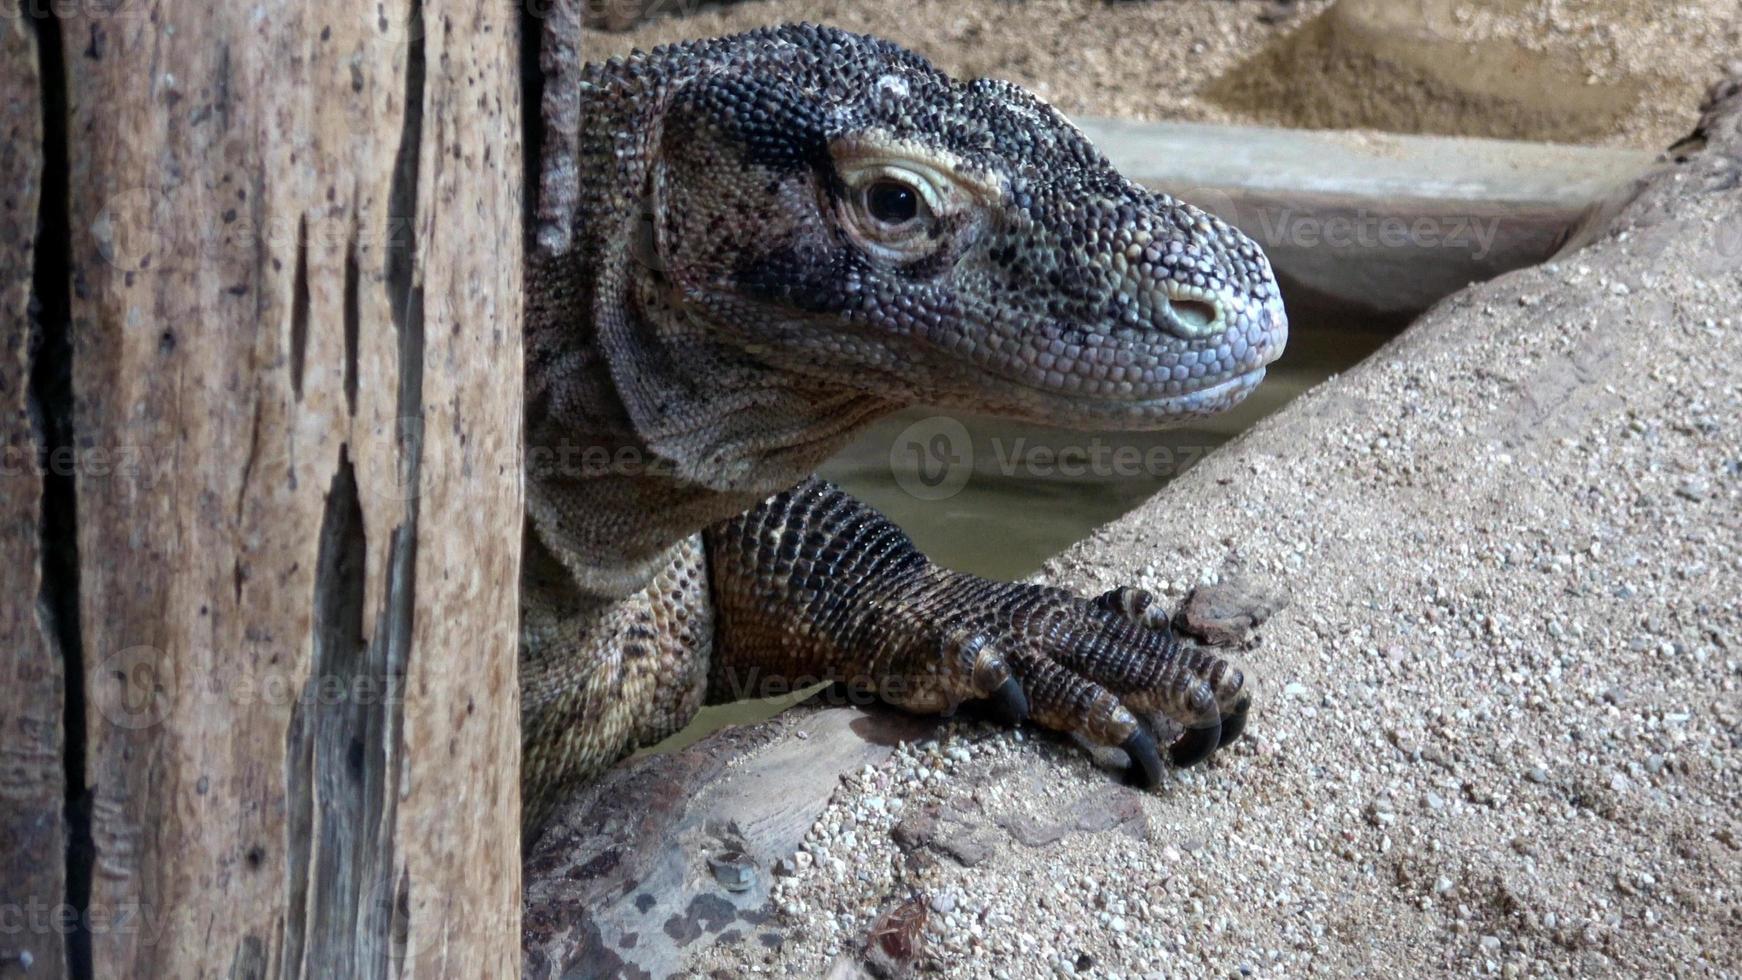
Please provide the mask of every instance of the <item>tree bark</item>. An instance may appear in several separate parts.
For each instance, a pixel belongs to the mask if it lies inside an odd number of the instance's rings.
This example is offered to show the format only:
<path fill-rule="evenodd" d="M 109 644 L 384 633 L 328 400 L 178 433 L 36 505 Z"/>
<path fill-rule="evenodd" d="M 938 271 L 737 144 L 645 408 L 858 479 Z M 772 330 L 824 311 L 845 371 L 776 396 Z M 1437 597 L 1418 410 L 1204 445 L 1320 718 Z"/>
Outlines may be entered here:
<path fill-rule="evenodd" d="M 520 529 L 521 171 L 517 30 L 512 6 L 393 0 L 364 7 L 165 0 L 58 7 L 56 73 L 43 60 L 41 107 L 64 95 L 65 199 L 42 198 L 45 243 L 61 223 L 63 322 L 42 331 L 71 343 L 20 351 L 19 270 L 43 265 L 0 228 L 0 302 L 10 353 L 0 369 L 8 444 L 53 448 L 57 425 L 68 434 L 70 503 L 56 504 L 54 475 L 10 483 L 0 509 L 7 557 L 0 610 L 3 737 L 0 886 L 74 907 L 64 968 L 74 976 L 494 976 L 517 969 L 519 925 L 517 594 Z M 35 71 L 0 26 L 7 146 L 51 155 L 59 125 L 14 131 Z M 6 163 L 4 222 L 30 221 L 32 176 Z M 60 973 L 58 932 L 33 957 Z M 37 396 L 45 424 L 33 430 L 20 406 Z M 46 380 L 70 376 L 70 394 L 57 400 Z M 51 564 L 76 544 L 76 560 L 59 576 Z M 13 936 L 0 934 L 0 957 L 17 955 Z M 42 511 L 68 520 L 64 541 Z"/>

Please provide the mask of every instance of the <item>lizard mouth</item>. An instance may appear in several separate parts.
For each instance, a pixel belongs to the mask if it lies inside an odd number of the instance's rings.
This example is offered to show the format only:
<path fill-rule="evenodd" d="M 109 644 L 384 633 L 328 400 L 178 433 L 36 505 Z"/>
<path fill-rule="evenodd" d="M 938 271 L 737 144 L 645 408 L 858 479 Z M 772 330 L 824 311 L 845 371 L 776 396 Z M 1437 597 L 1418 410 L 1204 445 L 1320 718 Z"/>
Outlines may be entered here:
<path fill-rule="evenodd" d="M 1193 390 L 1132 399 L 1086 398 L 1019 380 L 1020 390 L 1030 397 L 1018 398 L 1027 408 L 1039 410 L 1030 413 L 1034 421 L 1045 423 L 1092 423 L 1100 427 L 1140 429 L 1162 427 L 1172 423 L 1212 415 L 1226 410 L 1242 402 L 1267 375 L 1267 367 L 1260 365 L 1213 384 Z"/>
<path fill-rule="evenodd" d="M 1161 371 L 1161 379 L 1115 391 L 1103 382 L 1060 383 L 1053 377 L 995 364 L 981 366 L 1001 381 L 1013 404 L 1009 408 L 1039 423 L 1088 424 L 1101 428 L 1130 429 L 1159 428 L 1177 422 L 1219 413 L 1242 402 L 1266 376 L 1268 366 L 1282 355 L 1287 339 L 1287 320 L 1279 309 L 1262 309 L 1255 324 L 1228 331 L 1216 305 L 1180 300 L 1169 314 L 1183 320 L 1222 327 L 1221 357 L 1233 360 L 1226 373 L 1213 370 L 1210 377 L 1178 377 L 1168 382 L 1166 370 Z"/>
<path fill-rule="evenodd" d="M 1265 377 L 1265 367 L 1258 366 L 1203 388 L 1142 399 L 1121 400 L 1113 399 L 1091 399 L 1081 403 L 1088 417 L 1115 420 L 1120 416 L 1191 418 L 1217 413 L 1241 403 Z"/>
<path fill-rule="evenodd" d="M 1267 374 L 1267 367 L 1260 366 L 1203 389 L 1157 400 L 1156 403 L 1167 403 L 1179 406 L 1190 415 L 1221 411 L 1238 403 L 1251 393 Z"/>

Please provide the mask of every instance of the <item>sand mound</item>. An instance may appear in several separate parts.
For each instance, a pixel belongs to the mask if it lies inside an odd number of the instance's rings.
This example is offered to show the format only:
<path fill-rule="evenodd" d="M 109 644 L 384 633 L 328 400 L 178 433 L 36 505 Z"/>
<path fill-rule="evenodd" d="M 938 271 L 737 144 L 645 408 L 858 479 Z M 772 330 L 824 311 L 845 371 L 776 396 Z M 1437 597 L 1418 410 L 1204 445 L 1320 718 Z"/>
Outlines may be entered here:
<path fill-rule="evenodd" d="M 598 58 L 678 40 L 736 32 L 783 21 L 808 20 L 884 36 L 923 53 L 953 75 L 1003 77 L 1035 90 L 1068 114 L 1215 122 L 1257 122 L 1307 128 L 1367 128 L 1662 148 L 1692 129 L 1700 94 L 1742 50 L 1742 5 L 1732 0 L 1694 0 L 1670 5 L 1648 0 L 1418 0 L 1404 5 L 1390 0 L 1311 0 L 1286 4 L 1265 0 L 1151 0 L 1141 3 L 1062 0 L 760 0 L 704 8 L 687 16 L 659 15 L 631 32 L 590 34 L 587 56 Z"/>
<path fill-rule="evenodd" d="M 1241 115 L 1282 125 L 1313 128 L 1354 128 L 1564 142 L 1630 142 L 1659 147 L 1683 131 L 1690 111 L 1718 68 L 1723 49 L 1735 50 L 1738 10 L 1736 4 L 1692 3 L 1667 6 L 1647 0 L 1609 0 L 1571 5 L 1533 0 L 1498 0 L 1478 5 L 1456 0 L 1423 0 L 1405 5 L 1386 0 L 1344 0 L 1212 83 L 1203 95 Z"/>

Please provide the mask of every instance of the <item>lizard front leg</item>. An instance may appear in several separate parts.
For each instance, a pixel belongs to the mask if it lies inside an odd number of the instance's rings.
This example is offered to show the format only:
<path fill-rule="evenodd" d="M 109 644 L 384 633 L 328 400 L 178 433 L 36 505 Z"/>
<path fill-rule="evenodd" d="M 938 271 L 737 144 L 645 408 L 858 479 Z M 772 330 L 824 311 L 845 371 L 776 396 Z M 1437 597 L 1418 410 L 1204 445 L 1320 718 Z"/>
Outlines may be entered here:
<path fill-rule="evenodd" d="M 655 743 L 686 725 L 703 702 L 713 627 L 701 535 L 691 535 L 670 548 L 661 567 L 644 587 L 620 600 L 591 597 L 577 587 L 571 574 L 534 533 L 527 533 L 523 550 L 521 655 L 523 828 L 529 840 L 564 795 L 636 749 Z"/>
<path fill-rule="evenodd" d="M 1136 780 L 1151 786 L 1162 776 L 1160 753 L 1142 714 L 1164 713 L 1185 731 L 1167 750 L 1176 766 L 1196 763 L 1241 732 L 1249 703 L 1241 672 L 1221 659 L 1177 641 L 1148 593 L 1121 588 L 1092 601 L 1041 585 L 997 582 L 939 567 L 925 558 L 898 527 L 836 487 L 813 478 L 706 532 L 716 631 L 709 685 L 710 701 L 758 695 L 771 683 L 816 678 L 870 686 L 886 701 L 920 713 L 948 713 L 965 700 L 990 699 L 1008 715 L 1127 750 Z"/>

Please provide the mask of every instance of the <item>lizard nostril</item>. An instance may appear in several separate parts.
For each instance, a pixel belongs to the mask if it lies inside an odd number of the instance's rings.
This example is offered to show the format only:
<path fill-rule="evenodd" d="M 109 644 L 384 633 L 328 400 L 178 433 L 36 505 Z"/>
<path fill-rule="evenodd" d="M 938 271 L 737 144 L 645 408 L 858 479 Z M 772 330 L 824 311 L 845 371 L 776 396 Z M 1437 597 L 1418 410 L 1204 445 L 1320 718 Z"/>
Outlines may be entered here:
<path fill-rule="evenodd" d="M 1187 330 L 1195 334 L 1202 332 L 1216 322 L 1218 311 L 1215 305 L 1204 301 L 1186 299 L 1170 300 L 1170 305 L 1174 316 Z"/>

